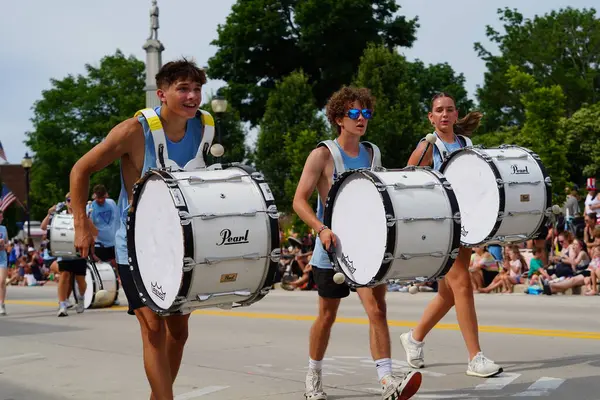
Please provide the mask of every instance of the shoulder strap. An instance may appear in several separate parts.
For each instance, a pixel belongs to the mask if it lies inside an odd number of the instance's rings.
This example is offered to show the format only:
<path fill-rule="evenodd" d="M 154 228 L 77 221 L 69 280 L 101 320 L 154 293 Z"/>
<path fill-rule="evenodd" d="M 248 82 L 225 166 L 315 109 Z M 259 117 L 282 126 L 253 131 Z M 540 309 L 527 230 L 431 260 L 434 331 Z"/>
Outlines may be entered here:
<path fill-rule="evenodd" d="M 456 135 L 459 137 L 463 139 L 466 147 L 472 147 L 473 145 L 472 141 L 469 137 L 462 135 Z"/>
<path fill-rule="evenodd" d="M 202 110 L 197 110 L 196 117 L 201 121 L 202 127 L 202 138 L 196 156 L 185 165 L 184 169 L 187 171 L 195 169 L 206 168 L 206 156 L 209 152 L 214 138 L 215 130 L 215 124 L 212 115 L 206 111 Z"/>
<path fill-rule="evenodd" d="M 333 158 L 335 168 L 338 175 L 344 173 L 345 169 L 342 156 L 340 151 L 336 144 L 331 140 L 321 141 L 317 146 L 318 147 L 326 146 L 329 150 Z"/>
<path fill-rule="evenodd" d="M 372 151 L 373 156 L 372 157 L 371 170 L 381 167 L 381 154 L 379 148 L 374 144 L 370 142 L 366 141 L 362 141 L 361 143 L 366 147 L 371 149 Z"/>
<path fill-rule="evenodd" d="M 134 116 L 138 118 L 141 114 L 146 119 L 153 138 L 155 150 L 157 167 L 163 169 L 172 166 L 177 166 L 177 164 L 169 159 L 166 143 L 164 130 L 159 118 L 155 111 L 151 108 L 147 108 L 137 111 Z"/>
<path fill-rule="evenodd" d="M 441 157 L 442 161 L 445 159 L 448 153 L 448 152 L 441 139 L 437 134 L 438 133 L 434 133 L 436 136 L 437 140 L 435 141 L 435 145 Z"/>

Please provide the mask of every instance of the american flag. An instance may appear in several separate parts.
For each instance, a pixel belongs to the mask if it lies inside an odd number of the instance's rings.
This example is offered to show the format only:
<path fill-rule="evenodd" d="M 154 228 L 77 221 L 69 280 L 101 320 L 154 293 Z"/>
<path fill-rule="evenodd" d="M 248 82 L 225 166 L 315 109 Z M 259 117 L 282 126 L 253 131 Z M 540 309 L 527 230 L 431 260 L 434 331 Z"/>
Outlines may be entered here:
<path fill-rule="evenodd" d="M 4 159 L 4 163 L 8 163 L 8 161 L 2 145 L 0 141 L 0 157 L 3 161 Z"/>
<path fill-rule="evenodd" d="M 0 209 L 3 213 L 17 198 L 12 192 L 7 186 L 3 184 L 2 186 L 2 190 L 0 200 Z"/>

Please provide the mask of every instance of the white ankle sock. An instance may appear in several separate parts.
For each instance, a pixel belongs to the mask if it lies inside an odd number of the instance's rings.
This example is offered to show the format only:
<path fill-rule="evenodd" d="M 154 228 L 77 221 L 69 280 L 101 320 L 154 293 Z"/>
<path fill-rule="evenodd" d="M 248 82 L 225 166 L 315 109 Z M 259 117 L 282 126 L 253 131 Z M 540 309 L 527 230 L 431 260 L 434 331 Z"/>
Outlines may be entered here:
<path fill-rule="evenodd" d="M 415 344 L 421 344 L 422 342 L 416 340 L 416 338 L 415 340 L 413 336 L 413 332 L 411 329 L 409 336 L 410 341 Z"/>
<path fill-rule="evenodd" d="M 392 373 L 392 362 L 391 358 L 382 358 L 384 359 L 375 360 L 375 363 L 377 371 L 379 382 L 382 378 L 387 375 L 391 375 Z"/>
<path fill-rule="evenodd" d="M 317 361 L 310 358 L 309 359 L 309 369 L 316 370 L 321 370 L 322 368 L 322 360 Z"/>

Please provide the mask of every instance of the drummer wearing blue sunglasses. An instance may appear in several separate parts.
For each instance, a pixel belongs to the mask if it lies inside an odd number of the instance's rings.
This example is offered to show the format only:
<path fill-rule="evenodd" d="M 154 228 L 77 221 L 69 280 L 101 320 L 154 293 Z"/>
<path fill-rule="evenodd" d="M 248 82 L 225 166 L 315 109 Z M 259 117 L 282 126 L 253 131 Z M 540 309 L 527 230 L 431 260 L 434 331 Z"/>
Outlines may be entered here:
<path fill-rule="evenodd" d="M 350 293 L 348 285 L 335 283 L 334 279 L 335 273 L 326 251 L 334 251 L 337 241 L 335 234 L 323 223 L 324 215 L 324 202 L 333 183 L 335 175 L 344 171 L 367 168 L 375 164 L 374 149 L 361 140 L 365 135 L 368 123 L 372 119 L 375 100 L 368 89 L 362 88 L 345 87 L 332 95 L 327 105 L 327 118 L 338 134 L 336 140 L 323 142 L 308 155 L 295 195 L 293 205 L 295 211 L 302 220 L 318 234 L 312 257 L 309 263 L 319 296 L 318 316 L 310 330 L 309 345 L 309 366 L 305 382 L 305 400 L 327 400 L 327 395 L 323 390 L 322 375 L 322 366 L 332 327 L 342 298 L 348 297 Z M 382 400 L 402 399 L 406 400 L 414 396 L 420 387 L 422 377 L 420 372 L 412 371 L 399 376 L 392 373 L 391 347 L 389 329 L 387 324 L 385 295 L 388 289 L 385 284 L 374 287 L 363 287 L 355 289 L 370 320 L 371 351 L 382 393 Z M 309 201 L 316 189 L 319 195 L 316 214 Z M 361 204 L 357 201 L 357 211 Z"/>

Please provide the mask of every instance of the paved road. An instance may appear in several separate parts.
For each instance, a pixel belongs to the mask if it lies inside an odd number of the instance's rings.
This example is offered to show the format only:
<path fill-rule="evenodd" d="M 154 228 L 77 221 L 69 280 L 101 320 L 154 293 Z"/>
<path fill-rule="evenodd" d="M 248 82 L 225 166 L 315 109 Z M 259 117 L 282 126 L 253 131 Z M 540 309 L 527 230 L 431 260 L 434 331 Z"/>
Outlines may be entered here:
<path fill-rule="evenodd" d="M 505 367 L 505 373 L 491 380 L 465 376 L 467 356 L 453 312 L 431 333 L 426 345 L 427 369 L 423 370 L 425 381 L 416 399 L 490 399 L 529 398 L 600 400 L 600 334 L 598 318 L 600 298 L 580 296 L 530 296 L 514 294 L 510 295 L 476 295 L 481 329 L 481 341 L 486 354 Z M 73 313 L 67 318 L 56 318 L 55 287 L 29 288 L 10 287 L 9 291 L 8 316 L 0 319 L 0 400 L 73 399 L 147 399 L 149 392 L 142 365 L 139 329 L 135 318 L 126 314 L 122 307 L 87 311 L 81 315 Z M 307 363 L 307 334 L 316 311 L 316 293 L 274 291 L 262 301 L 248 308 L 223 311 L 216 309 L 199 311 L 191 318 L 190 337 L 176 386 L 177 400 L 274 399 L 303 399 L 303 384 Z M 324 381 L 331 400 L 379 399 L 375 368 L 369 355 L 367 322 L 359 301 L 354 296 L 343 301 L 324 365 Z M 393 345 L 394 368 L 399 371 L 406 367 L 398 336 L 416 322 L 432 294 L 390 293 L 388 306 Z"/>

